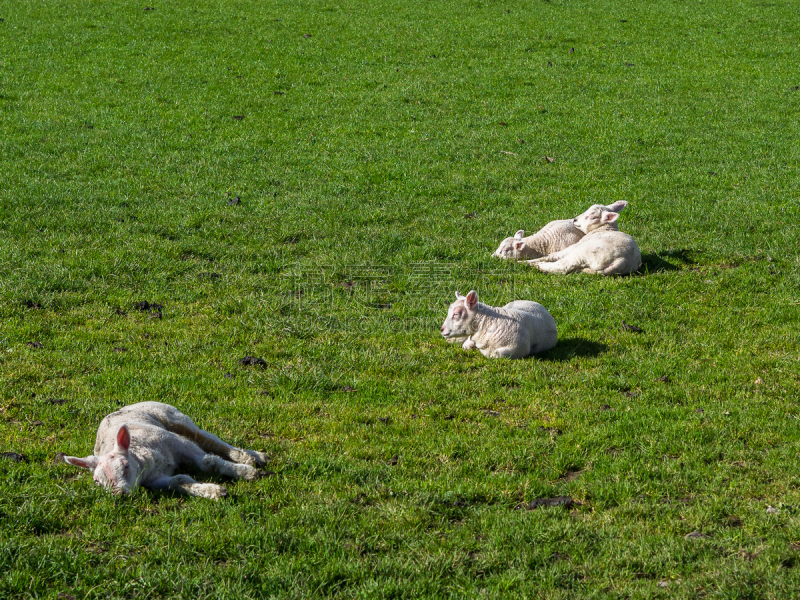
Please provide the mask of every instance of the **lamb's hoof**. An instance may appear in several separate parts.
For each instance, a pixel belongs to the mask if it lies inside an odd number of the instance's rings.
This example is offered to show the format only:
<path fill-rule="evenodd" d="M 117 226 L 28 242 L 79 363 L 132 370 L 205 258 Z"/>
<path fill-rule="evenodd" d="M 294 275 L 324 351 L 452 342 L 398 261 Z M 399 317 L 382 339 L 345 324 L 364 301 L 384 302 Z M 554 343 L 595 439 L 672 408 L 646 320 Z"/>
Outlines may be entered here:
<path fill-rule="evenodd" d="M 239 469 L 237 469 L 240 478 L 246 480 L 255 480 L 258 476 L 258 471 L 255 467 L 248 465 L 239 465 Z"/>
<path fill-rule="evenodd" d="M 232 461 L 242 465 L 257 466 L 257 459 L 253 455 L 252 451 L 239 450 L 238 454 L 232 455 Z"/>
<path fill-rule="evenodd" d="M 269 455 L 265 453 L 257 451 L 250 451 L 255 460 L 255 466 L 262 466 L 266 464 L 270 459 Z"/>
<path fill-rule="evenodd" d="M 203 496 L 208 499 L 217 500 L 228 497 L 229 493 L 227 489 L 223 486 L 215 484 L 205 484 L 203 487 Z"/>

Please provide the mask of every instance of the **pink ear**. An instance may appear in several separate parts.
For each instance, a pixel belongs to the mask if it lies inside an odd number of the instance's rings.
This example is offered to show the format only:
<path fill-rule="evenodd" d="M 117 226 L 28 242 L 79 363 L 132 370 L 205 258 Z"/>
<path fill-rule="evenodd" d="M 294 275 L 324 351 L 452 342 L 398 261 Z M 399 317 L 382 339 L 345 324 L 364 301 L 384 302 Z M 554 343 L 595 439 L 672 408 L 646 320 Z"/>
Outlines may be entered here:
<path fill-rule="evenodd" d="M 97 466 L 98 462 L 95 456 L 90 456 L 82 459 L 77 457 L 68 456 L 64 456 L 64 461 L 69 464 L 90 470 L 94 470 Z"/>
<path fill-rule="evenodd" d="M 605 223 L 611 223 L 615 221 L 619 218 L 619 213 L 613 212 L 604 212 L 602 216 L 602 222 Z"/>
<path fill-rule="evenodd" d="M 524 236 L 524 230 L 518 230 L 515 234 L 514 238 L 515 237 L 517 239 L 522 239 Z"/>
<path fill-rule="evenodd" d="M 116 440 L 118 448 L 127 451 L 129 447 L 130 443 L 130 433 L 127 425 L 123 424 L 118 431 Z"/>
<path fill-rule="evenodd" d="M 457 300 L 459 300 L 463 299 L 463 298 L 457 290 L 455 293 L 455 295 Z"/>
<path fill-rule="evenodd" d="M 628 203 L 627 201 L 617 201 L 610 205 L 606 206 L 607 210 L 618 213 L 626 207 Z"/>
<path fill-rule="evenodd" d="M 470 309 L 474 308 L 478 301 L 478 295 L 476 291 L 472 290 L 467 294 L 466 299 L 466 306 Z"/>
<path fill-rule="evenodd" d="M 522 241 L 518 241 L 514 243 L 514 245 L 517 250 L 521 250 L 524 246 L 524 242 Z"/>

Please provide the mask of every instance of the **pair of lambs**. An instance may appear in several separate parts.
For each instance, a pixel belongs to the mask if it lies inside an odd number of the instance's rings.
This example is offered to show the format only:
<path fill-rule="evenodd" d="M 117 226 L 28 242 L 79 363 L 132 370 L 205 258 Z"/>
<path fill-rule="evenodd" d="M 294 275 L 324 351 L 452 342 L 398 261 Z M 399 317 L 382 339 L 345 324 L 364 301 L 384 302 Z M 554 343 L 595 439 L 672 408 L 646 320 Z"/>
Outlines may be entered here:
<path fill-rule="evenodd" d="M 524 237 L 524 230 L 518 231 L 513 238 L 505 238 L 493 255 L 501 258 L 518 260 L 532 265 L 542 272 L 566 274 L 582 271 L 589 274 L 626 275 L 634 272 L 641 266 L 641 253 L 633 237 L 620 231 L 617 223 L 619 212 L 627 206 L 627 201 L 619 201 L 607 206 L 596 204 L 574 219 L 552 221 L 532 236 Z"/>

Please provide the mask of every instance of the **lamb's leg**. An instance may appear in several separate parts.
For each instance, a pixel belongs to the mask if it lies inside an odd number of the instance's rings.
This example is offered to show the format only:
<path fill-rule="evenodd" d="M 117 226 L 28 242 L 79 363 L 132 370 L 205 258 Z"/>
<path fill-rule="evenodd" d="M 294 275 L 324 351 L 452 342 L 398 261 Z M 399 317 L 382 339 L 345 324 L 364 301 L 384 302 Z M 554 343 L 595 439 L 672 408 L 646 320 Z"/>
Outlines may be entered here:
<path fill-rule="evenodd" d="M 549 263 L 557 261 L 562 259 L 568 256 L 573 248 L 569 248 L 538 258 L 532 260 L 522 261 L 519 262 L 527 262 L 528 264 L 535 265 L 543 263 Z"/>
<path fill-rule="evenodd" d="M 567 258 L 556 262 L 534 263 L 534 266 L 540 271 L 550 273 L 567 274 L 583 270 L 587 266 L 580 259 L 572 258 L 567 257 Z"/>
<path fill-rule="evenodd" d="M 148 483 L 147 487 L 159 490 L 170 490 L 189 495 L 217 500 L 228 496 L 228 490 L 223 486 L 210 483 L 199 483 L 187 475 L 178 475 L 171 477 L 167 476 L 163 476 L 153 481 Z"/>
<path fill-rule="evenodd" d="M 183 438 L 178 438 L 180 447 L 176 449 L 181 461 L 185 462 L 189 462 L 202 471 L 225 476 L 237 479 L 245 479 L 250 480 L 254 479 L 258 476 L 258 472 L 254 466 L 250 464 L 242 464 L 226 460 L 218 455 L 212 453 L 208 453 L 198 445 L 187 439 Z"/>
<path fill-rule="evenodd" d="M 462 344 L 462 348 L 466 350 L 470 350 L 475 348 L 476 344 L 475 343 L 471 338 L 467 338 L 467 340 Z"/>
<path fill-rule="evenodd" d="M 269 458 L 265 453 L 237 448 L 224 442 L 214 435 L 197 427 L 189 417 L 175 409 L 167 414 L 162 423 L 167 430 L 189 439 L 206 451 L 217 455 L 232 462 L 255 466 L 263 466 Z"/>
<path fill-rule="evenodd" d="M 510 358 L 514 353 L 514 348 L 510 347 L 497 348 L 492 354 L 492 357 L 499 358 Z"/>
<path fill-rule="evenodd" d="M 627 260 L 625 257 L 618 257 L 609 265 L 605 269 L 601 270 L 604 275 L 609 275 L 622 274 L 622 269 L 626 266 Z"/>

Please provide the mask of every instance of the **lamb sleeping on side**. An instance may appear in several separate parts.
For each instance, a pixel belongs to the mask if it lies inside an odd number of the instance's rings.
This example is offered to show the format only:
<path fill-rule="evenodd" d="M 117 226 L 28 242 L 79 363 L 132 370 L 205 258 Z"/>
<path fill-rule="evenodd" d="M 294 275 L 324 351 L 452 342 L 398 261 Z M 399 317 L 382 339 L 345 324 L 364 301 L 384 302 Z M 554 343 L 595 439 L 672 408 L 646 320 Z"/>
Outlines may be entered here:
<path fill-rule="evenodd" d="M 254 479 L 259 475 L 256 467 L 266 463 L 268 456 L 260 452 L 236 448 L 222 441 L 214 435 L 200 429 L 185 415 L 172 406 L 157 402 L 143 402 L 127 406 L 105 417 L 99 425 L 93 455 L 83 458 L 68 456 L 64 458 L 67 463 L 94 471 L 94 482 L 118 493 L 128 493 L 138 485 L 155 489 L 170 490 L 211 499 L 218 499 L 228 495 L 224 486 L 208 483 L 198 483 L 187 475 L 172 475 L 180 464 L 188 464 L 202 471 L 234 478 Z"/>
<path fill-rule="evenodd" d="M 441 334 L 449 341 L 463 341 L 463 348 L 468 349 L 477 348 L 484 356 L 492 358 L 504 357 L 511 358 L 521 358 L 547 350 L 555 346 L 557 341 L 557 330 L 555 321 L 548 311 L 540 304 L 532 301 L 514 301 L 502 307 L 492 307 L 478 302 L 478 293 L 473 289 L 466 297 L 456 292 L 456 301 L 450 305 L 447 317 L 441 328 Z"/>
<path fill-rule="evenodd" d="M 580 241 L 584 236 L 584 232 L 574 226 L 574 219 L 552 221 L 531 236 L 524 237 L 524 230 L 517 231 L 514 237 L 505 238 L 493 255 L 499 258 L 514 260 L 540 258 L 562 250 Z M 605 207 L 609 211 L 618 213 L 628 205 L 627 201 L 619 201 Z"/>
<path fill-rule="evenodd" d="M 591 274 L 618 275 L 625 275 L 636 271 L 641 266 L 641 255 L 637 244 L 631 236 L 620 231 L 617 222 L 619 214 L 602 205 L 594 205 L 585 212 L 574 219 L 574 226 L 585 234 L 583 238 L 575 244 L 563 250 L 535 260 L 525 261 L 544 272 L 566 274 L 580 271 Z"/>

